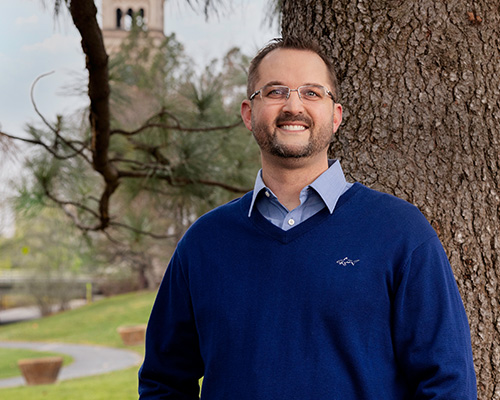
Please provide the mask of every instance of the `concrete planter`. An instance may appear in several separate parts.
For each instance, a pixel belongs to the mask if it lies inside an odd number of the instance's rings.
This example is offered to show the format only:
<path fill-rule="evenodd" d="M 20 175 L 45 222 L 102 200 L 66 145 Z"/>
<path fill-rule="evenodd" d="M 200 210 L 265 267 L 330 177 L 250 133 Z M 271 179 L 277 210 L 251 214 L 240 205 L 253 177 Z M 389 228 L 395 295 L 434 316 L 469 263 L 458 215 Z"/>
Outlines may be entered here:
<path fill-rule="evenodd" d="M 63 357 L 42 357 L 44 358 L 24 359 L 18 360 L 18 365 L 25 380 L 28 385 L 50 384 L 56 382 L 59 372 L 63 362 Z"/>
<path fill-rule="evenodd" d="M 123 326 L 118 328 L 118 333 L 119 333 L 124 344 L 128 346 L 137 345 L 141 345 L 144 343 L 145 339 L 146 325 L 138 325 L 134 326 Z"/>

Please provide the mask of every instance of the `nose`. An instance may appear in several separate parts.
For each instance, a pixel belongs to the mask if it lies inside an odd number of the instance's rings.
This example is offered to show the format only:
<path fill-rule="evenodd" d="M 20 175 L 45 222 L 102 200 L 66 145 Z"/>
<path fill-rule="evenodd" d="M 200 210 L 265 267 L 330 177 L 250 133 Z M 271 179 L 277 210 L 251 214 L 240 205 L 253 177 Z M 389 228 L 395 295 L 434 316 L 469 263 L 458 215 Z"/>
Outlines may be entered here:
<path fill-rule="evenodd" d="M 283 111 L 286 111 L 295 114 L 301 113 L 303 110 L 303 104 L 298 91 L 297 89 L 291 89 L 288 98 L 285 102 L 283 106 Z"/>

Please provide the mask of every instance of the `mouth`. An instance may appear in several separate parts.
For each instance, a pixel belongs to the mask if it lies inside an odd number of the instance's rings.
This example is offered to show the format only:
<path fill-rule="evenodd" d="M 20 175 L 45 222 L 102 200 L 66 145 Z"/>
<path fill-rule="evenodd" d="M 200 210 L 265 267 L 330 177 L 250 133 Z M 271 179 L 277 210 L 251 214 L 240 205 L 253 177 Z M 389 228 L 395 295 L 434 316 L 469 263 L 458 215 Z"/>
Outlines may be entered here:
<path fill-rule="evenodd" d="M 303 132 L 309 129 L 312 124 L 309 118 L 305 116 L 299 115 L 294 116 L 284 115 L 280 115 L 276 121 L 276 126 L 280 129 L 284 131 L 293 132 Z"/>
<path fill-rule="evenodd" d="M 283 130 L 297 132 L 304 131 L 309 128 L 308 127 L 304 125 L 298 124 L 282 124 L 277 126 L 281 129 Z"/>

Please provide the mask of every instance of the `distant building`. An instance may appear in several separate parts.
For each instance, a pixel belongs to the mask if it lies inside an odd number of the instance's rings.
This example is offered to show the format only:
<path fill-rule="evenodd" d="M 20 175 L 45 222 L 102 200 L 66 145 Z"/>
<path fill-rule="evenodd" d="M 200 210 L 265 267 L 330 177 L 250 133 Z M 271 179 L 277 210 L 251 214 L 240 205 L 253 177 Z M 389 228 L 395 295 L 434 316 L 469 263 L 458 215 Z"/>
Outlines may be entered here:
<path fill-rule="evenodd" d="M 102 28 L 104 43 L 108 53 L 116 53 L 119 49 L 122 41 L 127 37 L 135 17 L 137 25 L 144 27 L 148 32 L 148 37 L 159 43 L 165 38 L 164 33 L 164 0 L 102 0 Z"/>

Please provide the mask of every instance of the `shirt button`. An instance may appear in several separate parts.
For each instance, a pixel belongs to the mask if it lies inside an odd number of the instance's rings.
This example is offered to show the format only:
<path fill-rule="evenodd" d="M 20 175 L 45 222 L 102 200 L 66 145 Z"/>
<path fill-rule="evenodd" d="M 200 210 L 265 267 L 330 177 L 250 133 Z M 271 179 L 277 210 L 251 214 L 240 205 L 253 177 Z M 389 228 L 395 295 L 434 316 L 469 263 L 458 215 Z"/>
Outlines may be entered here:
<path fill-rule="evenodd" d="M 270 195 L 269 191 L 265 191 L 266 198 L 267 196 L 269 199 Z"/>
<path fill-rule="evenodd" d="M 293 220 L 292 218 L 288 220 L 288 224 L 291 226 L 293 226 L 295 223 L 294 218 Z"/>

